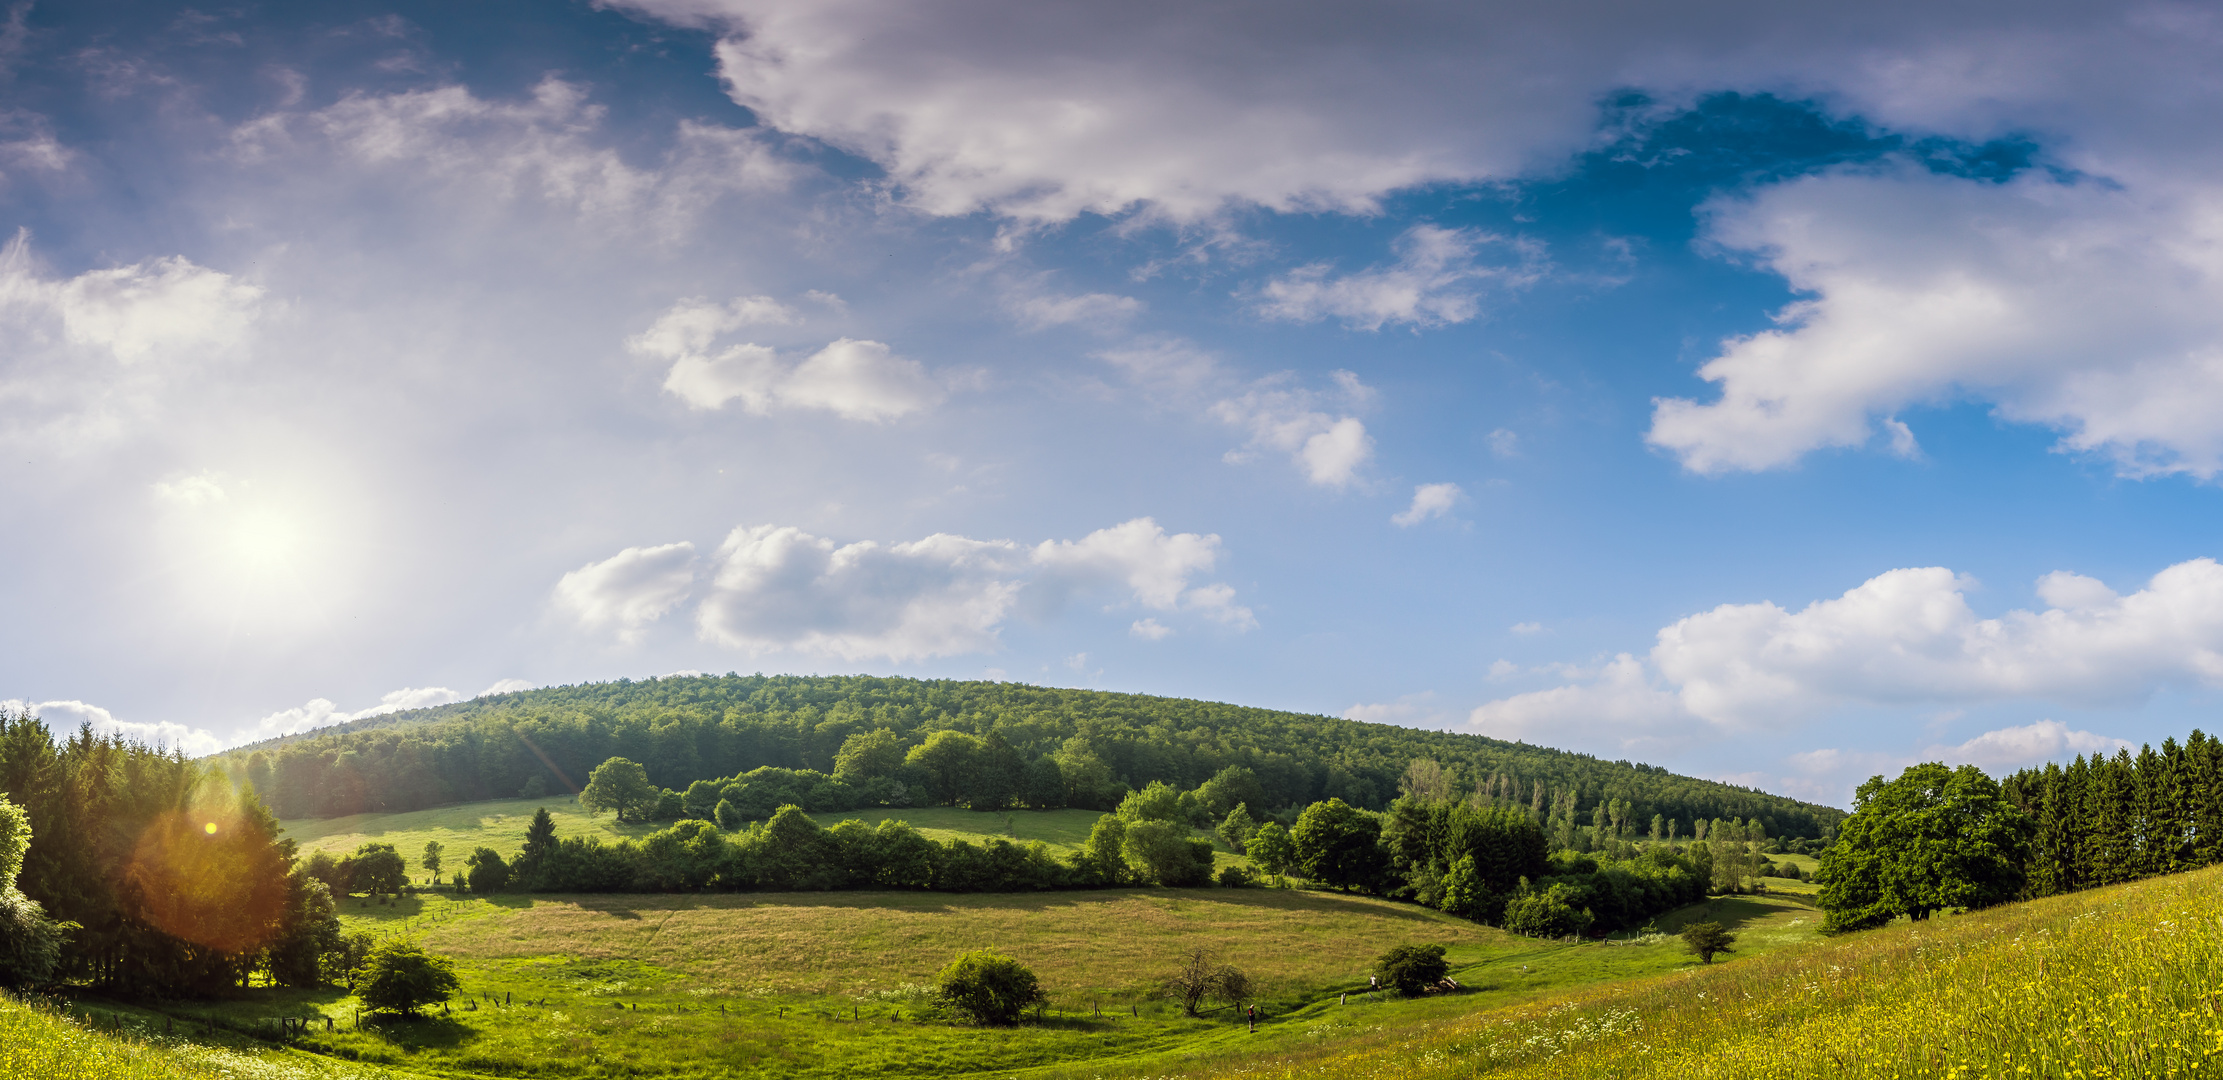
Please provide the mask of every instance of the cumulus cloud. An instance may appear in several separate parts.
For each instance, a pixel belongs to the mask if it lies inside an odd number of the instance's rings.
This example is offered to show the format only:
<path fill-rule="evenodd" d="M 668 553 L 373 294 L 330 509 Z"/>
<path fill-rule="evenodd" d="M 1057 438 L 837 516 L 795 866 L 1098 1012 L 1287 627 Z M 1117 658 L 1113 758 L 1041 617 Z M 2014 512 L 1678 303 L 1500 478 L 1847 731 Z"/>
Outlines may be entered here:
<path fill-rule="evenodd" d="M 1391 517 L 1392 522 L 1401 527 L 1411 527 L 1429 519 L 1448 515 L 1464 493 L 1456 483 L 1433 483 L 1420 485 L 1415 488 L 1409 508 Z"/>
<path fill-rule="evenodd" d="M 445 687 L 402 688 L 383 695 L 379 704 L 354 712 L 342 711 L 330 699 L 316 698 L 303 705 L 277 711 L 263 717 L 236 740 L 235 744 L 293 735 L 331 725 L 397 712 L 430 707 L 465 700 L 464 696 Z"/>
<path fill-rule="evenodd" d="M 1153 616 L 1134 621 L 1129 628 L 1130 635 L 1139 639 L 1150 641 L 1159 641 L 1175 633 L 1173 629 L 1160 623 Z"/>
<path fill-rule="evenodd" d="M 10 361 L 0 380 L 0 412 L 7 414 L 6 429 L 25 435 L 58 435 L 72 442 L 116 436 L 158 407 L 164 389 L 201 365 L 240 357 L 261 312 L 263 289 L 173 255 L 65 278 L 46 275 L 31 252 L 28 233 L 20 230 L 0 253 L 0 346 Z"/>
<path fill-rule="evenodd" d="M 1311 9 L 1299 20 L 1265 0 L 1206 5 L 978 2 L 919 6 L 880 0 L 626 0 L 626 7 L 719 32 L 719 70 L 729 95 L 776 129 L 820 140 L 879 163 L 903 204 L 937 216 L 989 212 L 1028 224 L 1131 211 L 1191 223 L 1238 206 L 1373 213 L 1387 195 L 1432 184 L 1513 182 L 1551 173 L 1600 138 L 1597 102 L 1636 89 L 1670 110 L 1716 92 L 1770 93 L 1913 138 L 2037 140 L 2049 166 L 2006 184 L 1947 178 L 1909 167 L 1798 179 L 1725 200 L 1711 212 L 1711 242 L 1776 270 L 1802 295 L 1774 329 L 1730 339 L 1703 372 L 1719 398 L 1662 400 L 1649 438 L 1699 473 L 1782 467 L 1817 449 L 1866 445 L 1912 457 L 1918 428 L 1895 410 L 1963 399 L 1990 404 L 2005 418 L 2059 429 L 2064 447 L 2113 458 L 2127 475 L 2179 472 L 2210 479 L 2223 469 L 2223 288 L 2218 285 L 2223 87 L 2209 77 L 2223 52 L 2216 14 L 2196 4 L 2033 5 L 1984 0 L 1826 8 L 1735 0 L 1668 7 L 1595 2 L 1527 6 L 1430 0 Z M 1269 316 L 1370 326 L 1462 322 L 1476 315 L 1475 235 L 1436 229 L 1410 234 L 1395 264 L 1342 276 L 1315 264 L 1278 277 L 1257 298 Z"/>
<path fill-rule="evenodd" d="M 522 679 L 510 678 L 499 680 L 474 696 L 481 697 L 519 692 L 536 688 L 537 684 Z"/>
<path fill-rule="evenodd" d="M 708 584 L 694 613 L 698 634 L 706 641 L 750 652 L 786 651 L 858 659 L 873 657 L 901 661 L 994 650 L 1002 624 L 1024 603 L 1027 614 L 1047 618 L 1083 594 L 1109 594 L 1114 607 L 1134 605 L 1163 614 L 1183 613 L 1241 631 L 1257 624 L 1228 585 L 1195 581 L 1216 567 L 1221 542 L 1218 536 L 1167 532 L 1151 519 L 1141 517 L 1072 541 L 1052 540 L 1033 546 L 940 533 L 916 541 L 839 543 L 790 526 L 741 526 L 730 533 L 712 558 Z M 659 549 L 632 549 L 566 576 L 557 589 L 559 602 L 578 612 L 590 609 L 571 595 L 584 592 L 603 618 L 582 625 L 625 625 L 627 609 L 643 624 L 683 602 L 693 575 L 678 544 Z M 1129 628 L 1137 636 L 1153 641 L 1173 632 L 1152 616 Z"/>
<path fill-rule="evenodd" d="M 931 408 L 946 396 L 943 387 L 916 361 L 896 355 L 887 345 L 876 341 L 840 338 L 799 361 L 784 360 L 773 348 L 753 343 L 738 343 L 712 354 L 716 338 L 747 326 L 800 323 L 795 311 L 767 297 L 751 296 L 721 306 L 698 298 L 684 299 L 662 314 L 649 329 L 626 340 L 627 350 L 638 357 L 671 363 L 663 388 L 698 410 L 716 410 L 735 400 L 749 413 L 764 415 L 778 409 L 819 409 L 857 421 L 882 421 Z"/>
<path fill-rule="evenodd" d="M 646 627 L 683 602 L 693 590 L 695 579 L 695 548 L 690 541 L 648 547 L 629 547 L 606 559 L 593 562 L 565 574 L 557 583 L 554 602 L 586 628 L 613 627 L 622 640 L 637 641 Z"/>
<path fill-rule="evenodd" d="M 1427 328 L 1470 321 L 1480 313 L 1480 290 L 1489 283 L 1508 288 L 1532 283 L 1542 274 L 1543 248 L 1536 242 L 1499 237 L 1474 230 L 1418 225 L 1403 233 L 1393 246 L 1397 257 L 1392 264 L 1338 276 L 1330 263 L 1318 263 L 1299 268 L 1265 284 L 1255 304 L 1259 313 L 1268 318 L 1300 322 L 1336 319 L 1353 328 L 1374 331 L 1391 322 Z M 1515 258 L 1509 265 L 1486 265 L 1477 258 L 1485 246 L 1505 247 Z"/>
<path fill-rule="evenodd" d="M 2223 214 L 2223 193 L 2161 199 L 2097 181 L 2068 183 L 2040 175 L 2000 185 L 1899 169 L 1812 176 L 1718 203 L 1710 209 L 1710 234 L 1719 245 L 1754 255 L 1806 296 L 1777 314 L 1778 328 L 1730 340 L 1698 373 L 1721 388 L 1711 403 L 1674 398 L 1658 402 L 1649 439 L 1701 473 L 1788 466 L 1810 451 L 1878 442 L 1904 457 L 1918 452 L 1914 432 L 1892 412 L 1966 398 L 1990 402 L 2002 418 L 2057 428 L 2065 449 L 2103 454 L 2131 475 L 2178 472 L 2211 479 L 2223 468 Z"/>
<path fill-rule="evenodd" d="M 1508 697 L 1476 708 L 1471 719 L 1480 730 L 1511 737 L 1563 728 L 1621 741 L 1625 747 L 1677 745 L 1816 719 L 1845 708 L 2045 700 L 2087 705 L 2127 705 L 2169 686 L 2223 686 L 2223 566 L 2203 557 L 2169 567 L 2126 596 L 2091 578 L 2057 571 L 2038 582 L 2043 610 L 2013 610 L 1995 618 L 1980 618 L 1965 599 L 1971 582 L 1942 567 L 1892 570 L 1842 594 L 1792 612 L 1769 602 L 1724 605 L 1663 627 L 1648 657 L 1621 656 L 1563 686 Z M 2046 735 L 2042 728 L 1961 747 L 1968 760 L 1981 762 Z"/>
<path fill-rule="evenodd" d="M 1243 394 L 1216 402 L 1210 410 L 1214 417 L 1249 433 L 1248 445 L 1225 456 L 1232 463 L 1245 463 L 1263 449 L 1287 454 L 1314 485 L 1341 488 L 1353 484 L 1373 452 L 1374 444 L 1358 417 L 1334 415 L 1327 409 L 1360 407 L 1371 399 L 1374 392 L 1349 371 L 1333 373 L 1339 390 L 1331 396 L 1293 385 L 1286 375 L 1262 380 Z"/>
<path fill-rule="evenodd" d="M 1393 702 L 1353 704 L 1341 714 L 1344 718 L 1367 723 L 1390 724 L 1409 727 L 1426 726 L 1432 727 L 1448 721 L 1451 716 L 1442 709 L 1435 693 L 1431 691 L 1406 695 Z"/>
<path fill-rule="evenodd" d="M 1995 775 L 2083 755 L 2108 755 L 2134 746 L 2128 741 L 2083 730 L 2074 730 L 2059 721 L 2043 720 L 1984 732 L 1958 744 L 1931 744 L 1909 753 L 1889 751 L 1852 751 L 1839 748 L 1824 748 L 1792 754 L 1785 760 L 1791 771 L 1786 776 L 1755 773 L 1736 781 L 1837 805 L 1849 805 L 1857 785 L 1873 776 L 1893 777 L 1911 765 L 1924 762 L 1976 766 Z"/>

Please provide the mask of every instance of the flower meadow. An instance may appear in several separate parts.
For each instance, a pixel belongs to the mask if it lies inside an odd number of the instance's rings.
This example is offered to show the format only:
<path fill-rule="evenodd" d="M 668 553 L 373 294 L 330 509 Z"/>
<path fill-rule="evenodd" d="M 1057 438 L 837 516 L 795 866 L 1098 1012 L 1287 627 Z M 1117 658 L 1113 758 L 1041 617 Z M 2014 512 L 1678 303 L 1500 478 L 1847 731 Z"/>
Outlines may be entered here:
<path fill-rule="evenodd" d="M 2223 871 L 2207 870 L 1916 923 L 1907 922 L 1786 951 L 1449 1018 L 1397 1024 L 1206 1071 L 1221 1076 L 1355 1080 L 1468 1077 L 1696 1080 L 1704 1078 L 2058 1078 L 2078 1080 L 2223 1076 Z"/>

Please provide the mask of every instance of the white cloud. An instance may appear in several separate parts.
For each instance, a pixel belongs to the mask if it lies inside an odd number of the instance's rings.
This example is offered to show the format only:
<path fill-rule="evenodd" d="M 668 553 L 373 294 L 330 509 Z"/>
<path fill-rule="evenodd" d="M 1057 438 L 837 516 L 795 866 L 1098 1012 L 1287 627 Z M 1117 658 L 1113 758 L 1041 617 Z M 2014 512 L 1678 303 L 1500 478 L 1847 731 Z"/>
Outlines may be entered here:
<path fill-rule="evenodd" d="M 1236 603 L 1234 589 L 1221 583 L 1190 587 L 1190 579 L 1215 567 L 1221 542 L 1217 535 L 1186 533 L 1170 535 L 1151 518 L 1140 518 L 1091 533 L 1078 541 L 1045 541 L 1032 551 L 1032 561 L 1042 569 L 1035 586 L 1035 595 L 1058 607 L 1070 591 L 1108 583 L 1124 585 L 1135 603 L 1161 611 L 1187 610 L 1241 630 L 1257 625 L 1251 610 Z"/>
<path fill-rule="evenodd" d="M 1230 452 L 1226 458 L 1235 464 L 1249 460 L 1255 450 L 1272 450 L 1288 454 L 1314 485 L 1342 488 L 1355 482 L 1362 467 L 1371 458 L 1374 444 L 1361 421 L 1353 416 L 1336 416 L 1322 409 L 1334 407 L 1326 395 L 1290 385 L 1286 375 L 1262 380 L 1244 394 L 1214 403 L 1210 413 L 1225 423 L 1247 430 L 1250 439 L 1245 449 Z M 1373 392 L 1348 371 L 1334 372 L 1345 407 L 1356 407 L 1370 400 Z"/>
<path fill-rule="evenodd" d="M 70 278 L 47 277 L 32 256 L 27 232 L 19 231 L 0 253 L 0 348 L 9 358 L 8 370 L 0 378 L 0 411 L 9 416 L 4 429 L 29 436 L 57 436 L 72 442 L 117 436 L 160 407 L 163 392 L 179 378 L 207 363 L 240 358 L 262 307 L 263 289 L 178 257 L 150 259 L 124 267 L 89 271 Z"/>
<path fill-rule="evenodd" d="M 1500 458 L 1512 458 L 1520 456 L 1519 443 L 1519 436 L 1511 430 L 1500 428 L 1492 431 L 1486 436 L 1486 440 L 1493 455 Z"/>
<path fill-rule="evenodd" d="M 2165 568 L 2137 592 L 2121 596 L 2098 581 L 2060 571 L 2041 579 L 2038 590 L 2050 607 L 1981 619 L 1965 600 L 1970 582 L 1943 568 L 1899 569 L 1794 612 L 1769 603 L 1724 605 L 1664 627 L 1648 658 L 1623 654 L 1596 671 L 1579 671 L 1571 684 L 1487 703 L 1473 712 L 1475 726 L 1492 734 L 1523 735 L 1561 729 L 1624 745 L 1673 745 L 1796 724 L 1849 708 L 1901 708 L 2044 700 L 2090 705 L 2127 705 L 2167 686 L 2223 686 L 2223 565 L 2199 558 Z M 1983 763 L 2057 735 L 2076 747 L 2084 736 L 2038 725 L 1951 748 L 1966 760 Z"/>
<path fill-rule="evenodd" d="M 529 196 L 615 228 L 647 227 L 656 235 L 676 239 L 721 195 L 784 189 L 801 171 L 774 153 L 765 132 L 681 121 L 662 161 L 644 166 L 630 164 L 615 148 L 597 144 L 607 111 L 589 100 L 585 87 L 551 76 L 537 84 L 526 99 L 483 100 L 461 85 L 386 94 L 353 94 L 313 112 L 276 111 L 244 124 L 232 135 L 236 155 L 250 165 L 317 147 L 329 148 L 359 176 L 374 179 L 383 187 L 435 185 L 504 204 Z"/>
<path fill-rule="evenodd" d="M 1130 636 L 1149 641 L 1159 641 L 1175 633 L 1173 629 L 1162 624 L 1153 616 L 1134 621 L 1129 627 Z"/>
<path fill-rule="evenodd" d="M 1462 489 L 1456 483 L 1432 483 L 1417 486 L 1407 509 L 1393 516 L 1392 522 L 1401 527 L 1411 527 L 1429 519 L 1449 514 L 1463 494 Z"/>
<path fill-rule="evenodd" d="M 1548 742 L 1551 746 L 1609 745 L 1629 754 L 1656 753 L 1684 748 L 1701 736 L 1675 695 L 1654 686 L 1642 661 L 1624 652 L 1598 668 L 1584 682 L 1511 696 L 1476 707 L 1467 719 L 1476 731 L 1499 738 Z"/>
<path fill-rule="evenodd" d="M 223 741 L 208 731 L 168 721 L 138 722 L 117 720 L 108 709 L 75 700 L 60 700 L 35 703 L 12 701 L 0 704 L 34 713 L 59 735 L 75 729 L 80 725 L 89 725 L 96 734 L 119 736 L 143 744 L 173 748 L 195 757 L 215 752 L 223 748 Z"/>
<path fill-rule="evenodd" d="M 857 659 L 876 657 L 902 661 L 994 650 L 1001 626 L 1024 599 L 1030 614 L 1048 618 L 1080 593 L 1110 591 L 1123 604 L 1209 619 L 1241 632 L 1257 622 L 1224 583 L 1191 584 L 1217 563 L 1220 541 L 1217 536 L 1168 533 L 1144 517 L 1092 533 L 1076 541 L 1048 541 L 1031 548 L 1006 540 L 983 541 L 943 533 L 901 544 L 863 541 L 842 545 L 793 527 L 765 525 L 735 528 L 714 557 L 710 587 L 695 612 L 699 634 L 707 641 L 751 652 L 794 652 Z M 1172 632 L 1153 617 L 1129 627 L 1136 636 L 1154 640 Z"/>
<path fill-rule="evenodd" d="M 1074 325 L 1097 329 L 1111 329 L 1121 326 L 1143 310 L 1145 305 L 1136 298 L 1107 293 L 1063 294 L 1044 291 L 1032 285 L 1012 290 L 1004 299 L 1005 307 L 1022 327 L 1029 330 L 1040 330 L 1058 326 Z"/>
<path fill-rule="evenodd" d="M 1429 327 L 1468 322 L 1480 313 L 1480 287 L 1489 283 L 1511 288 L 1532 283 L 1540 276 L 1543 257 L 1540 245 L 1464 229 L 1449 229 L 1425 224 L 1412 227 L 1395 241 L 1396 261 L 1390 265 L 1333 277 L 1331 264 L 1317 263 L 1291 271 L 1263 286 L 1255 308 L 1266 318 L 1303 322 L 1335 318 L 1356 329 L 1377 330 L 1389 322 Z M 1486 266 L 1477 258 L 1484 245 L 1505 246 L 1517 259 L 1510 265 Z"/>
<path fill-rule="evenodd" d="M 520 692 L 536 688 L 537 684 L 522 679 L 506 678 L 497 681 L 483 690 L 476 696 L 481 697 Z"/>
<path fill-rule="evenodd" d="M 1010 541 L 976 541 L 943 533 L 892 546 L 866 541 L 840 546 L 792 527 L 764 526 L 735 528 L 717 552 L 711 589 L 697 613 L 703 639 L 750 652 L 789 650 L 855 659 L 882 656 L 899 661 L 990 650 L 1021 585 L 1024 551 Z"/>
<path fill-rule="evenodd" d="M 793 407 L 825 409 L 850 420 L 875 421 L 890 419 L 929 408 L 942 400 L 944 393 L 918 362 L 895 355 L 888 346 L 875 341 L 839 338 L 805 360 L 776 387 L 778 400 Z"/>
<path fill-rule="evenodd" d="M 1514 634 L 1526 636 L 1541 633 L 1544 629 L 1543 624 L 1531 621 L 1514 624 L 1509 628 Z"/>
<path fill-rule="evenodd" d="M 2163 569 L 2140 591 L 2121 597 L 2094 580 L 2056 572 L 2040 582 L 2046 610 L 2016 610 L 1993 619 L 1978 618 L 1963 595 L 1970 583 L 1944 568 L 1894 569 L 1834 598 L 1791 612 L 1770 603 L 1722 606 L 1661 629 L 1651 662 L 1694 715 L 1734 730 L 1819 713 L 1843 704 L 1969 703 L 2034 698 L 2094 704 L 2134 702 L 2164 685 L 2223 685 L 2223 566 L 2202 558 Z"/>
<path fill-rule="evenodd" d="M 187 507 L 197 507 L 226 501 L 228 496 L 223 477 L 212 471 L 204 470 L 198 473 L 183 475 L 156 482 L 152 487 L 156 497 L 163 501 Z"/>
<path fill-rule="evenodd" d="M 556 604 L 588 628 L 614 627 L 622 640 L 637 640 L 646 627 L 684 601 L 692 591 L 695 578 L 694 544 L 685 541 L 650 547 L 629 547 L 610 557 L 564 574 L 555 588 Z"/>
<path fill-rule="evenodd" d="M 2179 472 L 2212 479 L 2223 466 L 2223 193 L 2157 198 L 2096 181 L 2071 184 L 2038 175 L 2000 184 L 1932 176 L 1910 169 L 1816 175 L 1712 206 L 1710 232 L 1717 244 L 1756 255 L 1806 297 L 1778 313 L 1779 328 L 1731 340 L 1699 373 L 1721 387 L 1715 402 L 1659 401 L 1649 439 L 1703 473 L 1782 467 L 1819 448 L 1861 446 L 1878 438 L 1902 457 L 1918 453 L 1913 430 L 1890 413 L 1965 398 L 1991 402 L 2001 417 L 2060 429 L 2063 449 L 2103 454 L 2128 475 Z"/>
<path fill-rule="evenodd" d="M 464 696 L 444 687 L 403 688 L 384 694 L 379 704 L 354 712 L 341 711 L 330 699 L 316 698 L 303 705 L 282 710 L 266 715 L 233 741 L 233 745 L 291 735 L 346 722 L 403 711 L 430 707 L 465 700 Z"/>
<path fill-rule="evenodd" d="M 746 411 L 763 416 L 777 409 L 820 409 L 857 421 L 882 421 L 930 408 L 944 398 L 945 390 L 918 362 L 896 355 L 885 343 L 841 337 L 798 362 L 785 361 L 770 347 L 752 343 L 734 344 L 713 355 L 709 350 L 719 336 L 749 326 L 800 323 L 795 311 L 767 297 L 751 296 L 721 306 L 696 298 L 683 299 L 661 315 L 649 329 L 626 340 L 627 351 L 642 358 L 671 362 L 663 388 L 696 409 L 715 410 L 737 399 Z"/>

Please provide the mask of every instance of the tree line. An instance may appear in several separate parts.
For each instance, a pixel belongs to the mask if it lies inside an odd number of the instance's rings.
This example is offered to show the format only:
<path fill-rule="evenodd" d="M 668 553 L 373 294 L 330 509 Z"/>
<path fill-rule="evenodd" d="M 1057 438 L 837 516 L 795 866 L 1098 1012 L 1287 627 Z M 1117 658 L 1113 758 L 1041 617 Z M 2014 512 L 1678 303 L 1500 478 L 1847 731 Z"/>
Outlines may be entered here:
<path fill-rule="evenodd" d="M 58 743 L 42 721 L 22 710 L 0 708 L 0 923 L 0 985 L 31 986 L 68 981 L 156 996 L 204 995 L 244 984 L 256 974 L 286 985 L 319 985 L 327 953 L 342 947 L 330 893 L 296 863 L 293 842 L 279 838 L 276 820 L 251 793 L 237 790 L 226 774 L 181 756 L 82 728 Z"/>
<path fill-rule="evenodd" d="M 1576 827 L 1590 823 L 1602 807 L 1633 820 L 1760 819 L 1774 836 L 1823 837 L 1842 812 L 1737 786 L 1673 775 L 1659 768 L 1487 738 L 1191 700 L 987 682 L 885 678 L 727 675 L 667 678 L 544 688 L 375 718 L 230 751 L 221 762 L 285 818 L 402 811 L 486 799 L 575 793 L 592 767 L 613 756 L 638 762 L 657 786 L 683 792 L 706 780 L 720 787 L 765 768 L 783 770 L 784 797 L 766 785 L 751 813 L 789 802 L 820 813 L 866 806 L 1067 807 L 1104 810 L 1155 780 L 1191 790 L 1231 765 L 1245 766 L 1260 783 L 1253 809 L 1295 809 L 1330 798 L 1377 811 L 1398 796 L 1407 765 L 1415 759 L 1438 761 L 1443 783 L 1460 794 L 1517 803 Z"/>
<path fill-rule="evenodd" d="M 1877 775 L 1860 787 L 1837 843 L 1822 854 L 1820 901 L 1831 929 L 1850 930 L 1880 925 L 1899 916 L 1920 920 L 1936 912 L 1979 908 L 2189 870 L 2223 861 L 2223 744 L 2195 730 L 2182 746 L 2170 737 L 2158 752 L 2148 744 L 2134 756 L 2126 749 L 2023 770 L 1998 783 L 1973 766 L 1915 765 L 1891 781 Z"/>
<path fill-rule="evenodd" d="M 1262 787 L 1246 767 L 1230 766 L 1189 792 L 1159 781 L 1129 794 L 1096 821 L 1084 845 L 1060 859 L 1043 843 L 935 841 L 895 818 L 871 826 L 851 818 L 824 829 L 793 801 L 778 805 L 753 821 L 737 802 L 756 785 L 794 784 L 793 776 L 742 778 L 681 793 L 654 787 L 638 763 L 616 757 L 596 767 L 580 797 L 585 808 L 644 817 L 676 802 L 681 821 L 637 841 L 558 836 L 545 808 L 536 813 L 521 849 L 508 854 L 480 846 L 457 877 L 456 887 L 478 892 L 631 892 L 837 890 L 1035 891 L 1148 885 L 1245 887 L 1292 873 L 1323 887 L 1407 900 L 1536 937 L 1630 930 L 1715 890 L 1734 891 L 1765 870 L 1765 826 L 1736 820 L 1698 824 L 1693 834 L 1713 833 L 1713 842 L 1640 843 L 1630 823 L 1582 827 L 1576 847 L 1553 851 L 1545 816 L 1533 807 L 1407 790 L 1385 812 L 1371 812 L 1333 798 L 1259 820 L 1246 804 Z M 1234 864 L 1214 873 L 1214 843 L 1199 831 L 1248 856 L 1252 870 Z M 1428 776 L 1435 762 L 1411 762 L 1407 773 Z"/>

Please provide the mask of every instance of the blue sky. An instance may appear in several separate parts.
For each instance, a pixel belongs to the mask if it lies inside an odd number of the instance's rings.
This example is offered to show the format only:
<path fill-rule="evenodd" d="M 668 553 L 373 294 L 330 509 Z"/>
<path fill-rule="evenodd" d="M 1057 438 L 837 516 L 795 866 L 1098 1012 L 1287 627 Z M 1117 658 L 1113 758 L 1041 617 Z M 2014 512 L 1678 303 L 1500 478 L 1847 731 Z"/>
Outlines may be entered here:
<path fill-rule="evenodd" d="M 2214 563 L 2223 435 L 2223 206 L 2213 70 L 2223 33 L 2212 5 L 1885 4 L 1827 13 L 1767 4 L 1139 5 L 638 0 L 614 4 L 16 5 L 0 45 L 0 437 L 8 446 L 3 690 L 45 714 L 198 750 L 495 689 L 705 670 L 971 676 L 1217 699 L 1525 739 L 1841 803 L 1860 778 L 1929 757 L 2006 769 L 2210 727 L 2223 675 L 2223 568 Z"/>

